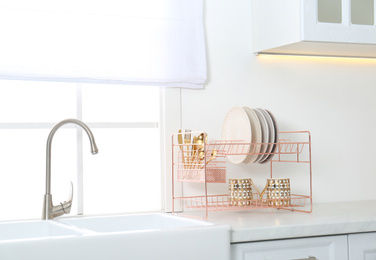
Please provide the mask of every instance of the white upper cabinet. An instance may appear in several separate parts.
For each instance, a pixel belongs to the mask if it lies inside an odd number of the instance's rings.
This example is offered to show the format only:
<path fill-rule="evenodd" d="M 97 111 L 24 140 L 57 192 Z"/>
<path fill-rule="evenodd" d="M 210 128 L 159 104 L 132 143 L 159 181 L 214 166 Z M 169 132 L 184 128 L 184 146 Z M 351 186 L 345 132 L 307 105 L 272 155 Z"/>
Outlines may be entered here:
<path fill-rule="evenodd" d="M 355 57 L 376 58 L 376 49 L 375 0 L 253 0 L 252 10 L 253 22 L 253 49 L 254 53 L 275 54 L 310 55 Z"/>

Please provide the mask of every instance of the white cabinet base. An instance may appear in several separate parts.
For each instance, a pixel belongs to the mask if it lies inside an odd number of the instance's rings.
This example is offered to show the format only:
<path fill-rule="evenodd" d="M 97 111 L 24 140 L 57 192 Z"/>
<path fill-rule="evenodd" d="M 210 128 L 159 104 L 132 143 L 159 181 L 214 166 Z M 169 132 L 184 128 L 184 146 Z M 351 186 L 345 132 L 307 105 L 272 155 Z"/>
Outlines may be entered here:
<path fill-rule="evenodd" d="M 352 260 L 362 259 L 367 260 L 376 260 L 376 233 L 363 233 L 361 234 L 350 234 L 349 237 L 349 259 Z"/>
<path fill-rule="evenodd" d="M 260 242 L 231 244 L 232 260 L 281 260 L 304 259 L 309 259 L 309 257 L 315 257 L 319 260 L 348 260 L 347 247 L 347 235 L 340 235 L 338 236 L 331 236 L 306 238 L 279 240 Z M 372 259 L 376 259 L 376 258 L 369 258 Z M 376 234 L 375 239 L 376 241 Z"/>

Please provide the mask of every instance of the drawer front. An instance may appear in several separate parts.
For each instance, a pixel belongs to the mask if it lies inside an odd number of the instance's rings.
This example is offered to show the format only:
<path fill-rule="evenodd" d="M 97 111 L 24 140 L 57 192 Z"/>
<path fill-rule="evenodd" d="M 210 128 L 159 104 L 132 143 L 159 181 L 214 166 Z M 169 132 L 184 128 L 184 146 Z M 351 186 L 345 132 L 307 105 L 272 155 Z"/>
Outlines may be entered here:
<path fill-rule="evenodd" d="M 356 260 L 360 259 L 369 260 L 376 260 L 376 233 L 364 233 L 362 234 L 350 234 L 349 237 L 349 260 Z"/>
<path fill-rule="evenodd" d="M 233 244 L 231 249 L 232 255 L 232 260 L 285 260 L 306 259 L 329 260 L 348 260 L 347 247 L 347 235 L 341 235 L 339 236 L 332 236 L 308 238 L 291 239 L 260 242 L 256 242 Z"/>

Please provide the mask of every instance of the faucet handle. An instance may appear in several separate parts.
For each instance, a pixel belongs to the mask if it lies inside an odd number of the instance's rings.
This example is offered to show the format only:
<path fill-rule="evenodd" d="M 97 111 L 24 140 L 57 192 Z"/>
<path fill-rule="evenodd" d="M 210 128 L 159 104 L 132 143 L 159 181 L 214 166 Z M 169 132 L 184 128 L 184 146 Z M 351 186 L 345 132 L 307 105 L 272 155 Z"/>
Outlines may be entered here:
<path fill-rule="evenodd" d="M 71 182 L 70 188 L 70 192 L 68 200 L 63 202 L 60 202 L 60 204 L 54 206 L 52 203 L 52 196 L 51 194 L 47 195 L 45 195 L 45 201 L 48 200 L 49 202 L 44 204 L 50 205 L 49 206 L 48 210 L 47 208 L 48 213 L 46 217 L 43 219 L 50 219 L 66 214 L 70 213 L 72 204 L 73 194 L 73 183 Z M 43 215 L 45 216 L 46 214 L 44 211 Z"/>
<path fill-rule="evenodd" d="M 70 183 L 70 188 L 68 200 L 63 202 L 60 202 L 61 207 L 62 211 L 66 214 L 70 213 L 72 204 L 73 196 L 73 184 L 71 180 Z"/>

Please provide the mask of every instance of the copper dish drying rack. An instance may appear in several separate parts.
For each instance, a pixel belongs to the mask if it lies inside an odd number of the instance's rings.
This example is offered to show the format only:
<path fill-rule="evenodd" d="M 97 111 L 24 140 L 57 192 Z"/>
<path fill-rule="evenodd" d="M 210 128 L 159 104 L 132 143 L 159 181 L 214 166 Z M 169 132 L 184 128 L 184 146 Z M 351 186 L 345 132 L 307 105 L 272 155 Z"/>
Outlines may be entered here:
<path fill-rule="evenodd" d="M 285 132 L 279 132 L 279 137 L 293 137 L 291 138 L 279 138 L 277 143 L 248 143 L 243 141 L 229 140 L 218 140 L 202 142 L 187 142 L 181 141 L 184 137 L 185 133 L 172 134 L 172 213 L 196 218 L 207 219 L 209 211 L 232 211 L 256 209 L 273 208 L 310 213 L 312 212 L 312 174 L 311 151 L 311 135 L 309 131 L 287 131 Z M 270 173 L 269 178 L 273 178 L 273 164 L 278 162 L 306 164 L 308 169 L 306 174 L 309 184 L 309 191 L 305 195 L 291 193 L 291 200 L 288 206 L 276 206 L 272 199 L 260 198 L 259 192 L 253 192 L 253 197 L 247 205 L 237 206 L 231 205 L 228 194 L 213 195 L 208 193 L 208 186 L 217 183 L 227 183 L 227 169 L 226 164 L 228 155 L 249 155 L 251 154 L 257 155 L 264 154 L 270 154 L 273 158 L 268 162 L 270 166 Z M 178 185 L 187 185 L 187 183 L 201 183 L 204 187 L 200 186 L 204 194 L 197 196 L 182 196 L 177 188 Z M 258 148 L 265 145 L 271 145 L 275 146 L 271 153 L 260 153 Z M 192 136 L 202 134 L 207 137 L 206 133 L 202 132 L 191 132 Z M 198 211 L 205 212 L 201 218 L 196 215 Z"/>

